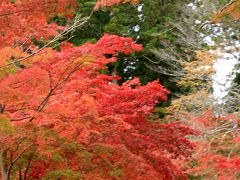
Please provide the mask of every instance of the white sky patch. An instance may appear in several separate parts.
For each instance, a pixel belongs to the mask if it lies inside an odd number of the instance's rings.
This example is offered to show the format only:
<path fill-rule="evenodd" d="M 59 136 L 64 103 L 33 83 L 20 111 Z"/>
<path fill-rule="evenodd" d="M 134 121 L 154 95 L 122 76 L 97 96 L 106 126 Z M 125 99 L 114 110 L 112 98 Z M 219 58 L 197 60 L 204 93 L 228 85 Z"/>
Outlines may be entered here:
<path fill-rule="evenodd" d="M 188 4 L 187 6 L 192 8 L 194 11 L 196 9 L 196 5 L 192 3 Z"/>
<path fill-rule="evenodd" d="M 236 48 L 240 48 L 240 41 L 235 41 L 232 46 L 228 46 L 226 45 L 227 39 L 224 39 L 225 36 L 220 37 L 223 33 L 227 33 L 231 36 L 235 35 L 236 32 L 231 28 L 229 28 L 226 30 L 222 28 L 220 24 L 214 24 L 217 25 L 213 27 L 211 26 L 206 26 L 210 31 L 211 29 L 213 33 L 210 35 L 206 36 L 202 33 L 199 33 L 199 35 L 206 44 L 211 47 L 211 46 L 215 46 L 216 44 L 213 40 L 213 38 L 218 38 L 218 37 L 222 38 L 222 44 L 220 44 L 219 49 L 215 51 L 219 57 L 220 58 L 216 59 L 213 65 L 214 68 L 216 73 L 212 76 L 212 81 L 213 95 L 216 100 L 215 101 L 216 104 L 220 104 L 224 103 L 226 99 L 234 79 L 235 78 L 237 73 L 240 73 L 240 70 L 238 70 L 234 69 L 237 64 L 239 63 L 238 61 L 240 58 L 240 52 Z M 187 6 L 193 10 L 197 9 L 198 7 L 196 2 L 200 2 L 202 0 L 195 0 L 195 3 L 189 3 Z M 199 20 L 195 20 L 195 24 L 200 24 L 203 23 Z M 207 68 L 207 66 L 203 66 L 199 69 Z M 199 7 L 203 7 L 203 3 L 202 5 Z M 226 53 L 227 52 L 233 52 L 231 53 Z M 223 52 L 224 50 L 225 52 L 224 54 Z"/>
<path fill-rule="evenodd" d="M 195 20 L 195 21 L 196 24 L 200 24 L 203 23 L 199 20 Z"/>
<path fill-rule="evenodd" d="M 214 46 L 215 44 L 215 42 L 210 38 L 212 37 L 208 36 L 206 37 L 202 40 L 210 46 Z"/>
<path fill-rule="evenodd" d="M 137 8 L 139 13 L 140 11 L 141 13 L 143 6 L 141 3 Z"/>
<path fill-rule="evenodd" d="M 140 31 L 140 27 L 141 26 L 137 25 L 133 27 L 134 32 L 139 32 Z"/>
<path fill-rule="evenodd" d="M 239 52 L 233 53 L 235 56 L 235 58 L 232 54 L 228 53 L 224 53 L 218 52 L 218 54 L 220 57 L 214 64 L 214 68 L 216 72 L 216 74 L 212 76 L 213 85 L 213 95 L 217 101 L 215 102 L 220 104 L 225 102 L 224 101 L 223 98 L 227 96 L 230 86 L 231 88 L 232 81 L 233 81 L 235 77 L 234 72 L 234 68 L 238 61 L 236 57 L 240 57 L 240 53 Z"/>

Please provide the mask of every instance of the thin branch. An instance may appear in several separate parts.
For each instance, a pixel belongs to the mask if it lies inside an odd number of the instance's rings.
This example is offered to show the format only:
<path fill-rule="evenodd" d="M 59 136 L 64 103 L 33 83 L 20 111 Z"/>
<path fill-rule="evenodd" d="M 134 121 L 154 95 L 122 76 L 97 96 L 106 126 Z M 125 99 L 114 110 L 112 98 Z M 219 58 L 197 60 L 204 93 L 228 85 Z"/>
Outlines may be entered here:
<path fill-rule="evenodd" d="M 12 15 L 24 12 L 31 11 L 29 10 L 22 10 L 20 11 L 10 12 L 2 14 L 0 14 L 0 17 Z"/>
<path fill-rule="evenodd" d="M 10 179 L 10 173 L 13 166 L 20 158 L 28 149 L 34 145 L 34 143 L 31 144 L 22 150 L 18 155 L 12 162 L 11 160 L 11 163 L 8 169 L 7 174 L 7 179 Z"/>
<path fill-rule="evenodd" d="M 220 11 L 220 13 L 223 12 L 223 11 L 237 1 L 235 0 L 233 0 L 231 1 L 223 7 Z"/>
<path fill-rule="evenodd" d="M 65 73 L 70 66 L 67 67 L 60 77 L 59 81 L 55 84 L 55 85 L 52 89 L 51 88 L 49 92 L 40 104 L 36 109 L 36 113 L 38 113 L 42 111 L 46 105 L 50 98 L 53 94 L 54 91 L 61 85 L 70 78 L 70 76 L 80 68 L 81 64 L 78 65 L 71 70 L 68 75 L 64 78 L 63 77 Z M 33 121 L 34 117 L 35 118 L 34 114 L 29 121 L 29 122 Z"/>
<path fill-rule="evenodd" d="M 33 153 L 32 152 L 28 160 L 27 166 L 24 172 L 24 180 L 27 180 L 27 174 L 31 164 L 33 155 L 35 154 Z"/>
<path fill-rule="evenodd" d="M 53 43 L 57 41 L 63 37 L 64 36 L 71 32 L 75 29 L 86 24 L 91 17 L 94 11 L 93 9 L 91 13 L 89 16 L 82 19 L 78 19 L 80 18 L 78 17 L 77 16 L 72 26 L 69 27 L 61 33 L 54 38 L 41 48 L 34 52 L 33 53 L 21 58 L 15 60 L 7 64 L 6 66 L 14 65 L 14 63 L 23 61 L 31 57 L 32 57 L 42 51 L 47 47 L 51 45 Z M 1 68 L 2 68 L 4 67 L 0 67 Z"/>
<path fill-rule="evenodd" d="M 18 118 L 14 119 L 11 119 L 12 122 L 16 121 L 20 121 L 32 118 L 32 116 L 28 116 L 26 117 L 20 118 L 16 119 Z"/>

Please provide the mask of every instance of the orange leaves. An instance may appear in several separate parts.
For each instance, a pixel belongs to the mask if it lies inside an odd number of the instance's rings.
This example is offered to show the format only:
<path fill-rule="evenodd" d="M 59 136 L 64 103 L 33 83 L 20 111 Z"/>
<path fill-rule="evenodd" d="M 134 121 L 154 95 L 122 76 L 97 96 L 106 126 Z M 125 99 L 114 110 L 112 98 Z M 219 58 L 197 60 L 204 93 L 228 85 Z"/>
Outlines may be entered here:
<path fill-rule="evenodd" d="M 218 23 L 225 17 L 230 16 L 234 19 L 236 20 L 240 20 L 240 1 L 238 0 L 232 0 L 230 3 L 225 6 L 218 12 L 214 14 L 211 20 L 214 23 Z"/>
<path fill-rule="evenodd" d="M 60 52 L 49 50 L 44 54 L 29 59 L 29 65 L 12 75 L 7 76 L 0 80 L 0 102 L 6 106 L 3 113 L 17 129 L 21 127 L 26 132 L 21 135 L 28 140 L 25 146 L 21 146 L 18 152 L 33 143 L 36 147 L 27 151 L 23 158 L 27 160 L 21 166 L 25 167 L 30 154 L 34 152 L 34 157 L 28 177 L 44 178 L 52 171 L 64 169 L 66 163 L 71 170 L 81 172 L 83 177 L 92 177 L 92 173 L 102 179 L 110 179 L 114 177 L 132 178 L 153 177 L 157 176 L 158 179 L 186 179 L 185 175 L 175 164 L 172 159 L 190 156 L 193 145 L 185 136 L 195 134 L 192 130 L 178 123 L 161 125 L 157 122 L 150 122 L 147 118 L 159 101 L 165 101 L 169 92 L 157 80 L 142 86 L 137 78 L 119 85 L 112 82 L 120 77 L 100 74 L 98 69 L 103 69 L 107 63 L 117 60 L 116 56 L 120 53 L 128 54 L 133 52 L 142 50 L 142 46 L 135 44 L 131 38 L 127 38 L 106 34 L 95 44 L 87 43 L 77 48 L 65 43 Z M 54 154 L 58 154 L 64 160 L 58 161 L 54 159 Z M 98 152 L 97 145 L 101 145 L 105 151 Z M 47 168 L 37 170 L 41 164 Z M 12 142 L 19 143 L 19 139 L 15 138 Z M 13 177 L 19 172 L 12 171 Z M 106 54 L 111 55 L 111 58 L 106 58 Z M 88 154 L 87 163 L 84 159 Z M 109 155 L 106 149 L 112 152 Z"/>
<path fill-rule="evenodd" d="M 24 42 L 28 38 L 32 39 L 34 38 L 38 40 L 43 39 L 47 40 L 52 37 L 57 35 L 64 28 L 54 23 L 48 23 L 52 18 L 57 17 L 72 18 L 74 15 L 74 11 L 77 5 L 77 0 L 48 0 L 44 1 L 40 0 L 25 0 L 21 1 L 17 1 L 14 3 L 10 3 L 9 1 L 5 1 L 1 2 L 0 7 L 0 24 L 1 28 L 0 35 L 0 49 L 7 45 L 20 44 Z M 106 6 L 110 6 L 114 4 L 132 2 L 130 3 L 135 4 L 139 1 L 135 0 L 101 0 L 97 2 L 95 8 Z"/>
<path fill-rule="evenodd" d="M 1 59 L 0 62 L 0 66 L 4 66 L 6 65 L 15 59 L 17 59 L 21 57 L 23 57 L 27 55 L 28 54 L 24 52 L 19 48 L 6 47 L 0 50 Z"/>
<path fill-rule="evenodd" d="M 20 69 L 18 73 L 10 76 L 1 80 L 0 87 L 1 85 L 1 92 L 0 99 L 2 104 L 8 104 L 7 112 L 14 121 L 22 119 L 28 120 L 39 114 L 39 110 L 42 110 L 46 103 L 53 94 L 62 91 L 62 85 L 66 84 L 67 91 L 63 92 L 64 96 L 69 96 L 65 93 L 75 93 L 70 90 L 74 85 L 79 85 L 84 86 L 78 92 L 84 92 L 89 84 L 93 80 L 86 78 L 89 76 L 91 77 L 91 73 L 97 73 L 98 69 L 103 68 L 105 64 L 117 59 L 115 58 L 111 58 L 109 59 L 104 56 L 105 53 L 117 55 L 118 51 L 122 51 L 126 53 L 132 52 L 141 49 L 141 46 L 135 45 L 130 38 L 126 38 L 126 42 L 124 43 L 125 39 L 117 36 L 106 35 L 102 38 L 111 38 L 112 44 L 101 39 L 97 44 L 86 44 L 80 47 L 75 47 L 63 48 L 62 52 L 58 52 L 48 49 L 44 52 L 28 60 L 30 63 L 25 63 L 27 69 Z M 11 47 L 6 55 L 3 52 L 3 61 L 11 56 L 21 56 L 21 51 L 17 49 L 11 49 Z M 74 112 L 76 111 L 69 108 L 69 111 Z M 73 103 L 78 101 L 74 98 Z M 72 78 L 70 82 L 67 81 L 71 78 Z M 32 63 L 32 67 L 28 68 Z"/>
<path fill-rule="evenodd" d="M 107 6 L 111 6 L 116 4 L 125 3 L 129 3 L 129 2 L 133 4 L 136 4 L 140 1 L 136 0 L 97 0 L 97 2 L 95 6 L 95 10 L 96 9 Z"/>
<path fill-rule="evenodd" d="M 202 136 L 197 142 L 197 146 L 195 150 L 196 154 L 195 154 L 194 158 L 198 166 L 192 168 L 188 173 L 193 173 L 198 176 L 215 177 L 220 180 L 220 179 L 225 180 L 231 179 L 232 180 L 238 179 L 238 174 L 240 170 L 239 162 L 240 162 L 239 152 L 240 148 L 239 143 L 239 128 L 238 130 L 239 123 L 239 119 L 234 115 L 226 116 L 222 116 L 216 117 L 210 110 L 199 117 L 192 117 L 191 120 L 197 121 L 204 126 L 198 126 L 198 130 L 203 132 Z"/>
<path fill-rule="evenodd" d="M 27 66 L 28 66 L 28 67 L 32 65 L 32 63 L 43 62 L 43 63 L 47 63 L 53 58 L 54 50 L 50 48 L 45 48 L 44 51 L 40 52 L 42 53 L 37 54 L 30 58 L 29 58 L 23 62 L 22 60 L 21 64 L 22 63 Z"/>
<path fill-rule="evenodd" d="M 16 3 L 10 3 L 9 1 L 1 2 L 0 7 L 0 22 L 1 30 L 0 35 L 1 33 L 0 40 L 1 44 L 0 47 L 3 47 L 7 45 L 11 45 L 15 43 L 19 43 L 19 44 L 23 43 L 25 39 L 30 37 L 38 39 L 43 38 L 47 39 L 51 36 L 57 35 L 58 34 L 57 30 L 62 28 L 54 24 L 48 24 L 48 21 L 55 16 L 59 16 L 60 15 L 66 17 L 70 17 L 73 15 L 76 4 L 76 0 L 49 0 L 45 1 L 39 0 L 24 0 L 22 1 L 16 1 Z"/>
<path fill-rule="evenodd" d="M 211 84 L 209 80 L 208 80 L 210 77 L 214 72 L 213 65 L 214 61 L 217 57 L 216 53 L 212 52 L 204 51 L 196 51 L 196 58 L 194 61 L 188 62 L 182 62 L 181 64 L 183 67 L 186 75 L 178 82 L 178 86 L 179 85 L 184 87 L 191 86 L 192 90 L 199 89 L 209 89 L 211 86 Z"/>
<path fill-rule="evenodd" d="M 240 170 L 240 165 L 239 167 L 240 159 L 240 158 L 227 158 L 222 155 L 210 154 L 209 154 L 201 156 L 201 159 L 197 162 L 201 165 L 200 166 L 188 171 L 189 173 L 194 172 L 194 173 L 197 176 L 208 177 L 214 177 L 219 180 L 237 180 L 238 178 L 238 173 Z"/>
<path fill-rule="evenodd" d="M 10 178 L 21 177 L 20 179 L 57 179 L 62 178 L 67 179 L 73 177 L 77 179 L 92 179 L 96 178 L 103 179 L 145 179 L 149 178 L 156 179 L 183 179 L 187 178 L 180 168 L 175 164 L 175 159 L 189 157 L 194 146 L 185 136 L 196 134 L 193 130 L 179 123 L 165 124 L 147 120 L 157 103 L 166 100 L 169 93 L 157 80 L 142 86 L 138 79 L 130 80 L 121 85 L 114 83 L 120 77 L 101 74 L 99 70 L 106 68 L 106 64 L 116 61 L 119 53 L 130 54 L 143 49 L 141 45 L 137 44 L 130 38 L 106 34 L 95 44 L 89 43 L 76 47 L 68 43 L 63 43 L 59 52 L 48 48 L 26 61 L 19 62 L 23 67 L 16 70 L 14 74 L 6 73 L 0 81 L 0 105 L 5 107 L 1 109 L 0 126 L 0 143 L 4 140 L 5 147 L 0 149 L 6 152 L 3 165 L 10 169 Z M 17 48 L 7 48 L 7 45 L 14 45 L 26 50 L 31 44 L 33 38 L 38 40 L 42 38 L 48 39 L 59 33 L 57 29 L 64 29 L 55 24 L 48 24 L 49 20 L 55 16 L 72 17 L 75 4 L 75 0 L 24 0 L 15 2 L 4 1 L 0 2 L 0 18 L 1 34 L 0 41 L 2 50 L 0 54 L 1 60 L 0 65 L 5 66 L 12 57 L 17 58 L 28 56 Z M 107 1 L 97 1 L 96 8 L 129 2 L 136 4 L 137 0 Z M 12 128 L 14 128 L 14 134 L 8 133 Z M 7 132 L 5 137 L 2 132 Z"/>

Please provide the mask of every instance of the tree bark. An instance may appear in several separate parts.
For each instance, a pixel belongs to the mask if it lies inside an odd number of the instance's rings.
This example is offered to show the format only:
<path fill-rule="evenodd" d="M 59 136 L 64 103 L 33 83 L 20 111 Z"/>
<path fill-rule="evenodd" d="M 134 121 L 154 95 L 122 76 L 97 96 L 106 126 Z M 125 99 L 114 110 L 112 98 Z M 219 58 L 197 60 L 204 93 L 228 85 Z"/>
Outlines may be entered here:
<path fill-rule="evenodd" d="M 8 179 L 7 176 L 7 167 L 5 162 L 6 152 L 4 149 L 1 149 L 0 152 L 0 164 L 1 174 L 2 180 L 7 180 Z"/>

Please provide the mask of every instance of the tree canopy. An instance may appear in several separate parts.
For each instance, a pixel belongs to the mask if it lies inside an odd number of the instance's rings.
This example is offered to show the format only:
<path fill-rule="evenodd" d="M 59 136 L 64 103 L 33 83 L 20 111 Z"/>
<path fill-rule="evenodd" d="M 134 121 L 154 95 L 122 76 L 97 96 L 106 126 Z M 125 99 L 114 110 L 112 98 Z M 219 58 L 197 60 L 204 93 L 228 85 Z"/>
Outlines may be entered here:
<path fill-rule="evenodd" d="M 221 51 L 225 51 L 224 46 L 230 48 L 227 53 L 232 54 L 239 50 L 237 28 L 235 22 L 239 22 L 239 1 L 200 1 L 192 2 L 188 0 L 181 1 L 137 0 L 44 0 L 1 0 L 0 5 L 0 169 L 1 180 L 20 179 L 139 179 L 173 180 L 178 179 L 239 179 L 239 117 L 237 104 L 230 110 L 236 114 L 229 114 L 227 108 L 217 112 L 218 106 L 211 94 L 213 90 L 212 77 L 215 72 L 214 67 Z M 240 91 L 230 91 L 229 97 L 237 99 Z M 214 46 L 209 45 L 208 38 L 214 42 Z M 222 106 L 230 105 L 230 98 Z M 239 86 L 233 84 L 232 89 Z"/>

